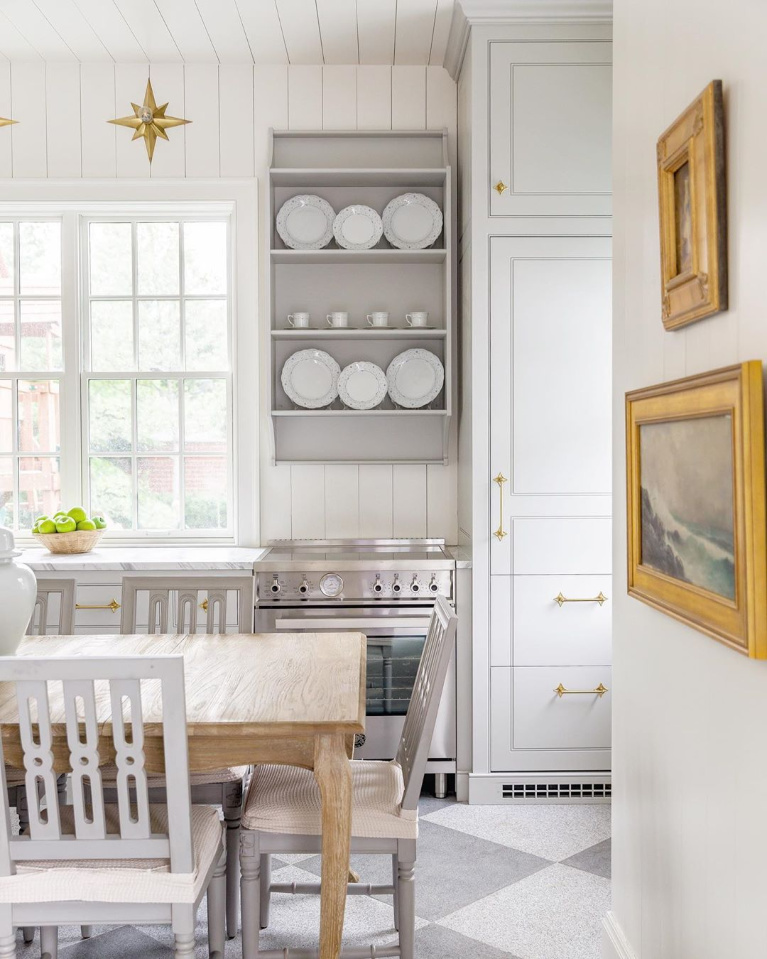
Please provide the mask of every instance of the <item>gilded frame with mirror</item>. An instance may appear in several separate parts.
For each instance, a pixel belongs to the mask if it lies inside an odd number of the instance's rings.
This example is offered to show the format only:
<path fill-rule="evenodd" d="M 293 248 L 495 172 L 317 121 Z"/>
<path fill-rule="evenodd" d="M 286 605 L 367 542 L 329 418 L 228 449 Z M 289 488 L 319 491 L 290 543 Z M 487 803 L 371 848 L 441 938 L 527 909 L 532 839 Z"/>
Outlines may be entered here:
<path fill-rule="evenodd" d="M 626 394 L 628 565 L 628 593 L 752 658 L 767 659 L 767 530 L 765 524 L 765 462 L 762 361 L 749 362 Z"/>
<path fill-rule="evenodd" d="M 659 138 L 657 148 L 660 224 L 662 303 L 662 318 L 665 329 L 674 329 L 727 309 L 726 200 L 723 97 L 721 80 L 714 80 Z"/>

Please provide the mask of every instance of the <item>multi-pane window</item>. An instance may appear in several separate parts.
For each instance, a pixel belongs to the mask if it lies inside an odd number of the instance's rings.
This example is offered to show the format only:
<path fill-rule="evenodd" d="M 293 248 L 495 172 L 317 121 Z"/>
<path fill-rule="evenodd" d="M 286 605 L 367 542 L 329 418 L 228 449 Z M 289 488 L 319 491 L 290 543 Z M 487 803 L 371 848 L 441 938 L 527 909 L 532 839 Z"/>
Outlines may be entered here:
<path fill-rule="evenodd" d="M 37 515 L 58 509 L 61 496 L 60 449 L 60 394 L 64 370 L 62 344 L 62 283 L 61 220 L 5 219 L 0 222 L 0 525 L 28 530 Z"/>
<path fill-rule="evenodd" d="M 197 219 L 90 219 L 86 224 L 86 307 L 83 396 L 86 427 L 84 467 L 91 509 L 106 512 L 113 526 L 134 531 L 226 531 L 232 529 L 232 405 L 228 221 Z"/>

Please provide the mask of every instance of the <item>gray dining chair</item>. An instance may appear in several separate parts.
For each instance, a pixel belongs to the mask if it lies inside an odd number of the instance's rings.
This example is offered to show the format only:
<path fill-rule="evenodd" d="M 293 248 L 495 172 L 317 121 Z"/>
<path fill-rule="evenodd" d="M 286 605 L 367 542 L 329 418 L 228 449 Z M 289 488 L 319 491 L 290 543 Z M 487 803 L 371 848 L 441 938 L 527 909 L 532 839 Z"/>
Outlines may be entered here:
<path fill-rule="evenodd" d="M 12 835 L 4 763 L 0 763 L 5 820 L 0 828 L 0 956 L 9 959 L 16 957 L 15 928 L 40 926 L 43 959 L 56 959 L 58 924 L 168 923 L 174 931 L 175 959 L 194 957 L 195 915 L 207 891 L 210 957 L 223 959 L 225 936 L 225 849 L 222 826 L 215 808 L 190 805 L 183 656 L 142 657 L 0 658 L 0 681 L 15 684 L 30 826 L 26 835 Z M 160 703 L 168 806 L 150 805 L 144 750 L 144 696 Z M 105 804 L 99 764 L 99 737 L 108 734 L 117 769 L 117 805 Z M 72 804 L 60 803 L 53 755 L 59 750 L 53 736 L 65 735 L 71 775 Z M 97 705 L 108 704 L 107 720 Z"/>
<path fill-rule="evenodd" d="M 343 959 L 396 956 L 406 959 L 414 958 L 415 907 L 414 874 L 418 828 L 418 802 L 439 703 L 455 641 L 457 616 L 443 598 L 437 596 L 395 761 L 390 762 L 363 760 L 351 761 L 353 794 L 352 853 L 388 855 L 392 857 L 393 879 L 391 886 L 349 882 L 348 894 L 393 895 L 395 927 L 399 933 L 398 942 L 390 947 L 349 948 L 341 952 Z M 259 929 L 267 927 L 271 893 L 320 894 L 320 883 L 282 884 L 271 882 L 270 855 L 321 852 L 321 805 L 319 789 L 310 770 L 290 766 L 264 765 L 255 767 L 245 801 L 240 840 L 243 959 L 279 959 L 294 952 L 287 949 L 259 951 Z"/>
<path fill-rule="evenodd" d="M 239 633 L 252 631 L 254 580 L 252 576 L 228 576 L 207 580 L 188 577 L 129 577 L 123 579 L 122 593 L 121 634 L 131 634 L 145 630 L 151 634 L 183 633 L 224 634 L 231 624 Z M 239 877 L 238 846 L 244 791 L 249 771 L 247 765 L 191 775 L 192 800 L 193 804 L 213 804 L 222 806 L 226 829 L 227 853 L 226 907 L 228 938 L 236 936 L 239 924 Z M 163 777 L 152 777 L 149 782 L 151 801 L 165 802 Z M 104 775 L 107 786 L 114 786 L 113 775 L 108 768 Z M 114 787 L 106 791 L 107 802 L 114 801 Z"/>

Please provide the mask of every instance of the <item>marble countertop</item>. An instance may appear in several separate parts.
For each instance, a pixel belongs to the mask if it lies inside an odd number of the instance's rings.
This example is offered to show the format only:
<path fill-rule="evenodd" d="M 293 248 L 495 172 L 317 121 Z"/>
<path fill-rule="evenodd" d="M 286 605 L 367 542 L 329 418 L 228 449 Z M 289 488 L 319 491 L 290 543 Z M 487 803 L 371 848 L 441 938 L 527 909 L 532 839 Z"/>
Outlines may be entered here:
<path fill-rule="evenodd" d="M 51 553 L 43 548 L 28 548 L 23 550 L 18 560 L 37 572 L 120 570 L 128 571 L 159 570 L 251 570 L 254 562 L 267 551 L 263 548 L 250 548 L 223 546 L 179 547 L 139 547 L 114 546 L 95 549 L 89 553 L 68 555 Z"/>
<path fill-rule="evenodd" d="M 456 568 L 472 568 L 472 552 L 470 547 L 466 546 L 447 546 L 446 549 L 449 554 L 456 562 Z"/>

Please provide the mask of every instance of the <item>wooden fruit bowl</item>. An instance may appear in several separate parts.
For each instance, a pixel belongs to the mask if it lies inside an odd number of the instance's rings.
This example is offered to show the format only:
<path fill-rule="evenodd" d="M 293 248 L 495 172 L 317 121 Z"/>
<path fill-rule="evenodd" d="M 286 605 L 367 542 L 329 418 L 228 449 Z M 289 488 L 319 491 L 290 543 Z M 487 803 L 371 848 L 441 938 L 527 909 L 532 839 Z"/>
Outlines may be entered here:
<path fill-rule="evenodd" d="M 106 530 L 98 529 L 96 530 L 85 530 L 62 533 L 33 533 L 34 538 L 47 548 L 51 553 L 60 554 L 76 554 L 90 552 L 97 544 Z"/>

